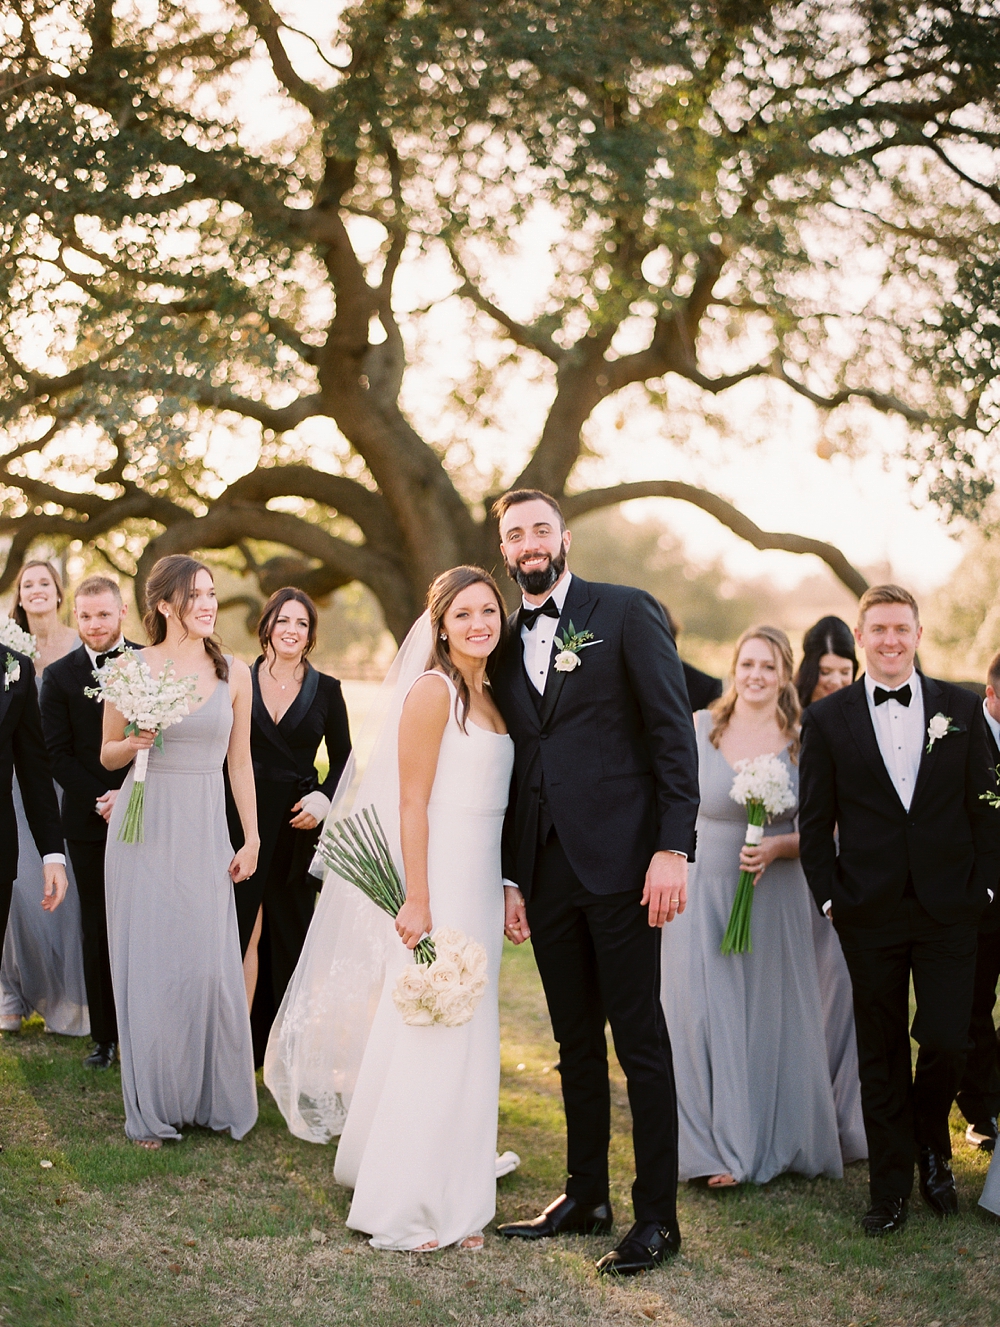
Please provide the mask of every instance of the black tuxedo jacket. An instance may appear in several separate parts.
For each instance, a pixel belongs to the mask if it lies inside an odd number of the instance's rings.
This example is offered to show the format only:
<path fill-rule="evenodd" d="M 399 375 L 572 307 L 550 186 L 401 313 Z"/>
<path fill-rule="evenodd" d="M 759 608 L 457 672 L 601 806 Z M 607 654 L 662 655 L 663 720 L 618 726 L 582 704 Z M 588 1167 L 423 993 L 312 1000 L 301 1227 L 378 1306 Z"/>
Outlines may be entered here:
<path fill-rule="evenodd" d="M 40 721 L 34 666 L 30 658 L 0 646 L 0 680 L 5 675 L 8 655 L 20 668 L 20 676 L 5 689 L 0 689 L 0 880 L 11 881 L 17 876 L 18 848 L 17 823 L 13 800 L 13 776 L 16 772 L 29 827 L 40 855 L 64 852 L 58 806 Z"/>
<path fill-rule="evenodd" d="M 83 644 L 48 666 L 43 675 L 40 701 L 42 726 L 54 777 L 63 790 L 62 813 L 63 834 L 66 839 L 100 841 L 106 838 L 107 824 L 95 809 L 96 799 L 111 789 L 120 788 L 128 772 L 128 766 L 112 772 L 101 766 L 103 703 L 84 694 L 85 689 L 96 686 L 92 662 Z"/>
<path fill-rule="evenodd" d="M 948 715 L 959 730 L 935 741 L 930 752 L 924 746 L 910 810 L 903 808 L 880 753 L 862 679 L 808 707 L 803 715 L 799 820 L 801 861 L 818 907 L 830 899 L 837 925 L 873 927 L 891 922 L 910 876 L 919 902 L 941 924 L 978 924 L 1000 873 L 1000 813 L 980 798 L 982 793 L 997 787 L 980 697 L 960 686 L 920 676 L 926 722 L 937 714 Z M 839 830 L 839 853 L 835 844 L 834 829 Z"/>
<path fill-rule="evenodd" d="M 579 880 L 594 894 L 611 894 L 641 889 L 653 852 L 668 849 L 694 854 L 699 797 L 697 751 L 684 675 L 663 611 L 650 594 L 627 586 L 589 583 L 573 576 L 560 620 L 560 636 L 571 620 L 576 631 L 589 631 L 598 642 L 580 651 L 580 666 L 571 672 L 549 671 L 544 696 L 533 699 L 523 664 L 523 650 L 516 615 L 511 618 L 512 638 L 492 678 L 494 694 L 515 743 L 515 768 L 505 835 L 505 875 L 530 895 L 537 845 L 542 791 L 560 842 Z"/>
<path fill-rule="evenodd" d="M 703 672 L 682 660 L 682 667 L 692 713 L 708 708 L 709 704 L 721 696 L 723 688 L 721 680 Z"/>
<path fill-rule="evenodd" d="M 994 900 L 983 912 L 979 928 L 981 933 L 987 934 L 996 933 L 1000 928 L 1000 877 L 997 881 L 989 886 L 994 890 Z M 1000 770 L 1000 749 L 994 739 L 990 725 L 986 723 L 986 736 L 990 759 L 992 765 L 995 772 Z M 1000 809 L 996 812 L 1000 816 Z"/>

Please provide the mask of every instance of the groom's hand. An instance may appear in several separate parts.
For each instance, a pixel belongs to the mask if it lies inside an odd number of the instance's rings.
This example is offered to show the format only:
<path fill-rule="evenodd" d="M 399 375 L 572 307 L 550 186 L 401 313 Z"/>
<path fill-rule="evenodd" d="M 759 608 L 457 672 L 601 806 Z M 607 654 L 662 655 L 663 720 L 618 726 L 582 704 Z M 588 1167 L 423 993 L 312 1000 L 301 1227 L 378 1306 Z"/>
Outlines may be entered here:
<path fill-rule="evenodd" d="M 518 945 L 530 937 L 530 929 L 527 921 L 525 900 L 520 890 L 516 886 L 504 885 L 505 919 L 504 934 L 513 944 Z"/>
<path fill-rule="evenodd" d="M 687 895 L 686 889 L 688 865 L 687 859 L 676 853 L 661 851 L 654 854 L 647 872 L 641 905 L 649 907 L 649 926 L 659 928 L 685 910 Z"/>

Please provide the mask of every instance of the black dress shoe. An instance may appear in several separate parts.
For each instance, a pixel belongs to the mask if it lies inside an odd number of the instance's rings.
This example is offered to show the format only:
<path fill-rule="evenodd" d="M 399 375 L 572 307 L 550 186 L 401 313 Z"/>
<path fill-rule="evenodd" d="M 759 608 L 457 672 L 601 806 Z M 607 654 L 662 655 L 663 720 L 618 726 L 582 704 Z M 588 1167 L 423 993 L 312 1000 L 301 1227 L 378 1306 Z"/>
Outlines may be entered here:
<path fill-rule="evenodd" d="M 937 1216 L 944 1217 L 957 1215 L 959 1209 L 956 1185 L 949 1159 L 929 1148 L 925 1147 L 920 1149 L 918 1160 L 920 1179 L 920 1191 L 928 1205 Z"/>
<path fill-rule="evenodd" d="M 117 1045 L 113 1042 L 98 1042 L 93 1050 L 83 1061 L 83 1065 L 89 1068 L 101 1070 L 109 1069 L 114 1063 L 117 1057 Z"/>
<path fill-rule="evenodd" d="M 965 1137 L 968 1144 L 985 1152 L 993 1152 L 998 1136 L 997 1117 L 992 1117 L 982 1122 L 974 1122 L 969 1124 L 966 1130 Z"/>
<path fill-rule="evenodd" d="M 616 1248 L 600 1259 L 595 1266 L 600 1274 L 631 1275 L 653 1269 L 665 1259 L 680 1253 L 681 1238 L 678 1230 L 646 1222 L 636 1222 Z"/>
<path fill-rule="evenodd" d="M 871 1237 L 878 1237 L 898 1232 L 905 1226 L 908 1215 L 908 1199 L 884 1199 L 872 1204 L 862 1220 L 861 1224 L 865 1234 Z"/>
<path fill-rule="evenodd" d="M 562 1234 L 603 1234 L 611 1231 L 613 1220 L 610 1202 L 603 1202 L 596 1205 L 582 1205 L 564 1194 L 559 1197 L 537 1217 L 528 1221 L 506 1223 L 499 1226 L 497 1232 L 500 1236 L 532 1240 L 537 1240 Z"/>

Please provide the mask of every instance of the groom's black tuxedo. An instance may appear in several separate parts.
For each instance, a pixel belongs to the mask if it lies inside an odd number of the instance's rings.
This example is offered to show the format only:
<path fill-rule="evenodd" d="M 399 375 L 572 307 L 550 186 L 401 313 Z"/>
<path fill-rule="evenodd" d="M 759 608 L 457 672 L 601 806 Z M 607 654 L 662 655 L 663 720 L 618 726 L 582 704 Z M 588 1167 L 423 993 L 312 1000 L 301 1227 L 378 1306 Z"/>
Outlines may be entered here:
<path fill-rule="evenodd" d="M 557 633 L 563 635 L 570 621 L 578 632 L 589 631 L 598 642 L 579 651 L 580 666 L 570 673 L 551 670 L 541 697 L 526 677 L 516 613 L 511 619 L 512 644 L 498 668 L 492 685 L 515 743 L 514 785 L 506 844 L 505 874 L 530 898 L 541 818 L 550 817 L 578 880 L 595 895 L 640 890 L 653 853 L 658 850 L 680 851 L 693 860 L 698 806 L 697 757 L 685 678 L 661 608 L 648 593 L 628 587 L 588 582 L 572 577 Z"/>
<path fill-rule="evenodd" d="M 18 831 L 13 799 L 13 777 L 16 772 L 27 821 L 40 856 L 64 852 L 57 802 L 40 722 L 34 667 L 29 658 L 6 648 L 0 648 L 0 680 L 8 673 L 8 660 L 20 670 L 16 681 L 0 682 L 0 785 L 0 948 L 5 934 L 13 882 L 17 875 L 18 855 Z"/>
<path fill-rule="evenodd" d="M 996 786 L 980 699 L 961 687 L 914 674 L 910 684 L 921 687 L 924 722 L 919 768 L 909 809 L 898 796 L 879 745 L 863 680 L 807 707 L 803 718 L 800 766 L 800 853 L 808 882 L 819 906 L 829 900 L 852 980 L 872 1201 L 907 1198 L 912 1188 L 915 1153 L 951 1156 L 948 1114 L 959 1082 L 968 1043 L 978 925 L 1000 873 L 1000 814 L 980 798 Z M 911 1074 L 908 998 L 912 974 L 917 1006 L 912 1033 L 920 1048 L 915 1074 Z M 929 744 L 927 727 L 935 715 L 947 716 L 955 730 Z"/>
<path fill-rule="evenodd" d="M 129 767 L 110 772 L 101 765 L 103 703 L 86 695 L 84 690 L 96 686 L 91 658 L 83 644 L 45 668 L 40 699 L 42 725 L 56 780 L 63 789 L 62 825 L 75 875 L 80 902 L 84 968 L 92 1036 L 97 1043 L 117 1042 L 117 1029 L 108 948 L 104 885 L 104 859 L 108 825 L 96 810 L 96 802 L 106 791 L 121 788 Z"/>
<path fill-rule="evenodd" d="M 636 1219 L 676 1230 L 677 1118 L 671 1051 L 659 997 L 661 937 L 639 900 L 653 852 L 672 849 L 693 856 L 698 799 L 697 751 L 683 672 L 660 605 L 641 590 L 574 579 L 570 581 L 557 633 L 589 631 L 599 643 L 580 650 L 580 665 L 568 673 L 553 669 L 558 646 L 553 645 L 544 693 L 540 695 L 526 676 L 517 615 L 511 621 L 513 639 L 493 678 L 494 693 L 515 743 L 515 770 L 505 836 L 505 874 L 525 893 L 531 938 L 560 1052 L 559 1064 L 567 1121 L 568 1196 L 586 1208 L 607 1201 L 610 1104 L 605 1025 L 610 1020 L 617 1054 L 628 1081 L 636 1165 L 633 1199 Z"/>

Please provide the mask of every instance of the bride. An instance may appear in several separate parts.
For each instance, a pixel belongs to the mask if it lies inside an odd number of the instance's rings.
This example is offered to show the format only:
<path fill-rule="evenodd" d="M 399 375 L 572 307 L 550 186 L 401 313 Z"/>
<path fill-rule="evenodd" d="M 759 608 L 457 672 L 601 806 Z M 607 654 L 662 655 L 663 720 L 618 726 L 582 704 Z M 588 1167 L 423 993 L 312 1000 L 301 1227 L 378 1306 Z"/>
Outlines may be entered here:
<path fill-rule="evenodd" d="M 477 567 L 458 567 L 439 576 L 428 591 L 427 610 L 405 639 L 339 785 L 327 823 L 374 805 L 405 879 L 407 899 L 395 922 L 330 870 L 301 957 L 272 1030 L 263 1075 L 293 1133 L 321 1143 L 340 1133 L 335 1180 L 355 1190 L 346 1224 L 369 1234 L 374 1248 L 424 1251 L 453 1244 L 481 1249 L 484 1229 L 495 1213 L 495 1156 L 499 1085 L 499 1027 L 497 993 L 503 930 L 500 840 L 513 762 L 513 745 L 488 688 L 488 663 L 507 633 L 503 601 L 492 576 Z M 460 1027 L 406 1025 L 391 1000 L 394 983 L 421 937 L 437 927 L 455 928 L 487 948 L 489 985 L 470 1022 Z"/>

